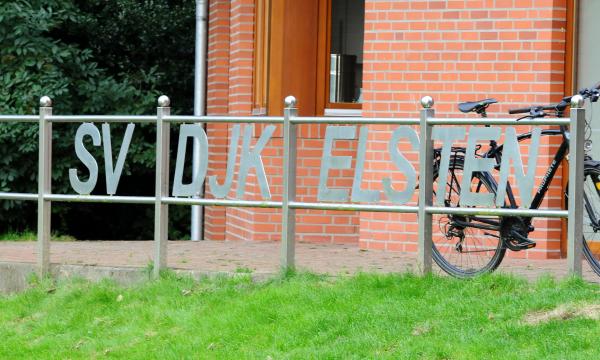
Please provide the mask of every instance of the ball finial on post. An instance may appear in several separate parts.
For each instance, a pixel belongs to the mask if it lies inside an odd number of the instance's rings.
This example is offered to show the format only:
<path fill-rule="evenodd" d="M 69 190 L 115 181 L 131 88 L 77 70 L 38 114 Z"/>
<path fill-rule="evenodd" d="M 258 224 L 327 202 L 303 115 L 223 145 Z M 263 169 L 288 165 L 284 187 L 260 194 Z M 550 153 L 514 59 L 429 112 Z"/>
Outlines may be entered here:
<path fill-rule="evenodd" d="M 582 108 L 584 104 L 585 100 L 580 94 L 573 96 L 571 99 L 571 108 Z"/>
<path fill-rule="evenodd" d="M 285 107 L 291 108 L 289 107 L 295 107 L 297 103 L 297 101 L 295 97 L 291 95 L 288 95 L 284 100 Z"/>
<path fill-rule="evenodd" d="M 161 95 L 158 99 L 158 106 L 161 107 L 169 107 L 170 105 L 170 101 L 169 97 L 165 95 Z"/>
<path fill-rule="evenodd" d="M 48 96 L 42 96 L 39 101 L 40 107 L 52 107 L 52 101 L 50 97 Z"/>
<path fill-rule="evenodd" d="M 420 102 L 423 108 L 427 109 L 433 107 L 434 103 L 434 101 L 432 97 L 430 96 L 423 96 Z"/>

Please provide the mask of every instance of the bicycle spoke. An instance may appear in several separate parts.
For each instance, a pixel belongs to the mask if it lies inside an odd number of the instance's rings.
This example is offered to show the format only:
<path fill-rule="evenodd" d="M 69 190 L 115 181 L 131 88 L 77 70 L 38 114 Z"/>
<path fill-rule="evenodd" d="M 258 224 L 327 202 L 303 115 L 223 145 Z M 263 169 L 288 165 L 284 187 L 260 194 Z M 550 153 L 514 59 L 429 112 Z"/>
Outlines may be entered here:
<path fill-rule="evenodd" d="M 452 275 L 460 277 L 466 277 L 494 269 L 500 262 L 505 252 L 498 232 L 500 220 L 496 217 L 481 217 L 482 222 L 476 217 L 466 217 L 447 215 L 434 216 L 434 221 L 438 222 L 439 231 L 434 238 L 434 259 L 441 268 Z M 437 185 L 446 186 L 445 206 L 452 207 L 460 207 L 460 200 L 461 182 L 463 178 L 463 158 L 451 160 L 449 172 L 442 183 Z M 470 186 L 471 192 L 494 192 L 494 188 L 481 173 L 477 173 L 473 176 Z"/>

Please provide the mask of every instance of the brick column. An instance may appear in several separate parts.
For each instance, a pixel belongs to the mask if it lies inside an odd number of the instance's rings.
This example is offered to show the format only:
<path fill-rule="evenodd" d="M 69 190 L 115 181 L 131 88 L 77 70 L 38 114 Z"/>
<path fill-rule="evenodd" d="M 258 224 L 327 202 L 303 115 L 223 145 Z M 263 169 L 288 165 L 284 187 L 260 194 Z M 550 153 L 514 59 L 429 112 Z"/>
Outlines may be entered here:
<path fill-rule="evenodd" d="M 208 31 L 209 35 L 208 48 L 207 81 L 207 115 L 227 115 L 229 111 L 229 63 L 230 41 L 229 29 L 230 25 L 230 0 L 211 0 L 209 4 L 209 18 Z M 221 178 L 225 176 L 228 133 L 228 126 L 224 124 L 208 124 L 207 129 L 210 151 L 207 176 L 216 175 Z M 206 240 L 225 240 L 225 209 L 218 207 L 205 207 L 204 235 Z M 211 198 L 210 189 L 206 187 L 206 196 Z"/>

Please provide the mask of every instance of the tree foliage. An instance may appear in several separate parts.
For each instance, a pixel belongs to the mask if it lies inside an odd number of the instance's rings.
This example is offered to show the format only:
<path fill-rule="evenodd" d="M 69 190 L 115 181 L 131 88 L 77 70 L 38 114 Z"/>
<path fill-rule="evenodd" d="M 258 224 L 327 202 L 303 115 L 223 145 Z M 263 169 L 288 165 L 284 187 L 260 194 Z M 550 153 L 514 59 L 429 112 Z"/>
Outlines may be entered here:
<path fill-rule="evenodd" d="M 157 96 L 164 92 L 174 99 L 174 112 L 190 112 L 193 93 L 193 63 L 194 1 L 144 0 L 87 1 L 65 0 L 19 0 L 0 3 L 0 114 L 37 114 L 39 97 L 46 94 L 54 100 L 54 114 L 154 114 Z M 53 207 L 53 228 L 84 238 L 150 238 L 152 234 L 152 209 L 143 207 L 133 213 L 130 206 L 106 205 L 61 205 Z M 0 123 L 0 191 L 37 192 L 37 174 L 38 130 L 34 123 Z M 119 194 L 151 195 L 154 190 L 154 127 L 137 125 L 119 186 Z M 53 133 L 53 193 L 72 193 L 68 179 L 68 169 L 79 165 L 72 149 L 76 126 L 56 124 Z M 0 213 L 0 227 L 22 230 L 35 227 L 36 206 L 32 203 L 2 201 Z M 87 147 L 93 150 L 101 171 L 95 193 L 105 194 L 102 174 L 104 161 L 100 148 Z M 112 125 L 113 155 L 118 153 L 124 128 Z M 185 211 L 174 210 L 172 218 L 178 225 Z M 171 236 L 180 237 L 186 230 L 185 225 L 176 227 Z M 107 220 L 114 226 L 106 226 L 103 220 Z"/>

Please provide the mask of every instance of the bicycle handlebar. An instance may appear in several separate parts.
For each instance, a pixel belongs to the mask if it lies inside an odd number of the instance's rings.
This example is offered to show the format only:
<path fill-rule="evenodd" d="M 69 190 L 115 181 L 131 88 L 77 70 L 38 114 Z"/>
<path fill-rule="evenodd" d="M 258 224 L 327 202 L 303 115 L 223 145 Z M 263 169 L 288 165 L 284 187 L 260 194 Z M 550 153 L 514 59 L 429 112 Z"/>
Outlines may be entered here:
<path fill-rule="evenodd" d="M 557 114 L 561 114 L 570 104 L 572 96 L 568 96 L 563 98 L 560 102 L 554 105 L 536 106 L 532 106 L 523 108 L 519 108 L 509 109 L 508 114 L 524 114 L 528 113 L 533 117 L 540 117 L 545 115 L 543 111 L 553 110 L 557 112 Z M 591 88 L 586 88 L 579 91 L 579 94 L 583 96 L 585 99 L 589 99 L 593 102 L 597 102 L 600 97 L 600 81 Z"/>
<path fill-rule="evenodd" d="M 545 110 L 557 110 L 562 103 L 563 102 L 560 103 L 555 105 L 541 106 L 534 106 L 523 108 L 518 108 L 510 109 L 508 113 L 511 114 L 516 114 L 531 113 L 532 110 L 536 111 Z"/>
<path fill-rule="evenodd" d="M 514 114 L 529 113 L 531 109 L 531 107 L 527 107 L 525 108 L 519 108 L 509 109 L 508 113 L 510 114 Z"/>

